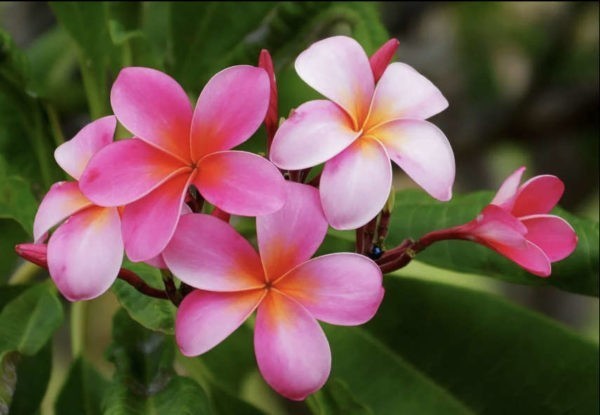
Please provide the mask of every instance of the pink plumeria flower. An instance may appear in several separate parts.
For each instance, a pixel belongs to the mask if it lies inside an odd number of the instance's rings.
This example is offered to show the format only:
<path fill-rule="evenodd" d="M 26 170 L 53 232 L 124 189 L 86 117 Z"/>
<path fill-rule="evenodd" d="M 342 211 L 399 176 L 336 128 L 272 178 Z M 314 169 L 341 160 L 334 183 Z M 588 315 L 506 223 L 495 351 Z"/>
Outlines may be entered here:
<path fill-rule="evenodd" d="M 457 232 L 463 234 L 466 239 L 474 240 L 500 253 L 535 275 L 546 277 L 551 274 L 551 263 L 564 259 L 573 252 L 577 244 L 577 235 L 568 222 L 557 216 L 548 214 L 562 196 L 564 189 L 563 181 L 552 175 L 542 175 L 531 178 L 519 187 L 525 167 L 521 167 L 506 179 L 492 201 L 475 220 L 456 228 Z"/>
<path fill-rule="evenodd" d="M 317 320 L 339 325 L 358 325 L 372 319 L 383 298 L 382 275 L 377 265 L 367 257 L 352 253 L 337 253 L 310 259 L 325 237 L 327 226 L 316 189 L 307 185 L 287 183 L 287 203 L 279 212 L 256 218 L 259 253 L 227 223 L 213 216 L 198 214 L 185 215 L 163 255 L 168 266 L 182 281 L 198 289 L 186 296 L 178 310 L 175 327 L 177 343 L 185 356 L 194 356 L 204 353 L 218 344 L 236 329 L 258 308 L 254 338 L 255 351 L 259 369 L 266 381 L 278 392 L 289 399 L 300 400 L 322 387 L 330 373 L 331 355 L 327 340 Z"/>
<path fill-rule="evenodd" d="M 453 152 L 444 134 L 436 127 L 425 120 L 446 108 L 448 103 L 436 87 L 413 68 L 403 63 L 391 63 L 385 70 L 376 84 L 374 76 L 381 72 L 382 63 L 392 55 L 397 43 L 389 42 L 373 57 L 372 66 L 362 47 L 353 39 L 341 35 L 317 42 L 300 54 L 295 63 L 296 71 L 303 80 L 330 100 L 316 100 L 301 104 L 279 128 L 273 142 L 270 157 L 274 164 L 283 169 L 294 170 L 304 169 L 325 162 L 320 182 L 320 196 L 327 219 L 332 227 L 339 229 L 352 229 L 364 225 L 382 209 L 390 193 L 392 182 L 392 168 L 390 159 L 400 166 L 411 178 L 435 198 L 445 201 L 451 198 L 455 169 Z"/>
<path fill-rule="evenodd" d="M 194 184 L 205 200 L 231 214 L 251 216 L 269 213 L 281 208 L 284 202 L 283 178 L 275 166 L 267 160 L 252 153 L 228 150 L 247 140 L 260 126 L 267 110 L 270 92 L 268 75 L 263 69 L 245 65 L 227 68 L 211 78 L 199 96 L 195 111 L 181 86 L 168 75 L 150 68 L 132 67 L 123 69 L 114 84 L 111 93 L 111 104 L 117 119 L 136 137 L 116 142 L 106 147 L 91 160 L 81 179 L 82 192 L 97 204 L 107 206 L 126 205 L 122 218 L 122 227 L 126 253 L 132 261 L 143 261 L 155 257 L 164 249 L 175 231 L 188 187 Z"/>
<path fill-rule="evenodd" d="M 122 262 L 124 249 L 121 233 L 121 222 L 118 209 L 114 207 L 109 208 L 97 206 L 81 193 L 78 181 L 62 181 L 54 184 L 41 202 L 34 221 L 34 238 L 37 243 L 44 243 L 50 229 L 60 224 L 50 237 L 47 248 L 47 262 L 50 275 L 61 293 L 71 301 L 92 299 L 104 293 L 112 284 L 116 278 Z M 112 142 L 117 120 L 113 115 L 96 120 L 84 127 L 74 138 L 58 147 L 54 154 L 57 162 L 66 172 L 76 180 L 80 179 L 85 166 L 94 154 Z"/>

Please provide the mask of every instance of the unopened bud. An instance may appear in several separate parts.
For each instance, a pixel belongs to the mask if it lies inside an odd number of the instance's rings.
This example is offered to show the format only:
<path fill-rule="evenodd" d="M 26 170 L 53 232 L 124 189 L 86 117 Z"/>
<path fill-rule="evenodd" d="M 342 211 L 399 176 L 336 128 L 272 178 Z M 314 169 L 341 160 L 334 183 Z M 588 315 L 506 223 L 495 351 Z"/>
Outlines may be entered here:
<path fill-rule="evenodd" d="M 47 244 L 23 243 L 25 244 L 19 244 L 15 246 L 15 250 L 17 254 L 26 260 L 31 262 L 41 267 L 46 268 L 48 267 L 47 260 Z"/>

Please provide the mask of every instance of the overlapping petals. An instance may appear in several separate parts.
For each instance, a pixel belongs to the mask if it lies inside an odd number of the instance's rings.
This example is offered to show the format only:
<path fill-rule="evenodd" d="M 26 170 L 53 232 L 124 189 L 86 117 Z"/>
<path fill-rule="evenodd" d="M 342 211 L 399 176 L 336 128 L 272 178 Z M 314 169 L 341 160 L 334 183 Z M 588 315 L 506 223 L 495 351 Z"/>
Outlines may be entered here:
<path fill-rule="evenodd" d="M 565 258 L 573 252 L 577 244 L 577 236 L 571 226 L 563 219 L 557 216 L 547 214 L 556 204 L 562 195 L 564 188 L 563 182 L 555 176 L 547 175 L 537 176 L 519 186 L 525 168 L 521 167 L 506 179 L 491 202 L 475 220 L 457 228 L 458 234 L 463 233 L 466 239 L 473 239 L 502 254 L 534 274 L 543 277 L 549 276 L 551 272 L 551 263 Z"/>
<path fill-rule="evenodd" d="M 134 261 L 150 260 L 162 252 L 171 238 L 179 219 L 179 213 L 189 185 L 194 184 L 205 199 L 228 213 L 251 216 L 270 213 L 280 208 L 284 202 L 283 178 L 277 169 L 265 159 L 249 153 L 226 151 L 246 140 L 254 133 L 264 118 L 269 100 L 269 78 L 263 69 L 245 65 L 229 67 L 215 75 L 204 88 L 193 111 L 184 91 L 171 77 L 157 70 L 135 67 L 123 69 L 114 84 L 111 94 L 111 102 L 118 120 L 137 137 L 109 145 L 91 160 L 81 179 L 81 188 L 84 194 L 99 205 L 114 206 L 127 204 L 123 219 L 123 234 L 127 255 Z"/>
<path fill-rule="evenodd" d="M 115 280 L 123 260 L 123 243 L 121 235 L 121 222 L 118 209 L 97 206 L 81 193 L 78 181 L 60 182 L 53 185 L 40 204 L 34 223 L 34 237 L 37 243 L 44 242 L 48 233 L 54 226 L 59 225 L 48 241 L 47 252 L 47 263 L 50 274 L 61 293 L 69 300 L 74 301 L 91 299 L 103 294 Z M 116 118 L 111 116 L 102 118 L 86 126 L 71 140 L 58 147 L 55 154 L 58 163 L 71 175 L 77 179 L 92 156 L 111 142 L 116 126 Z"/>
<path fill-rule="evenodd" d="M 172 240 L 162 255 L 170 269 L 186 283 L 198 289 L 183 300 L 176 318 L 176 338 L 182 352 L 187 355 L 201 354 L 219 343 L 240 325 L 258 307 L 254 342 L 258 366 L 266 381 L 278 392 L 291 399 L 300 400 L 319 389 L 326 382 L 331 366 L 331 357 L 328 343 L 317 319 L 335 324 L 354 325 L 368 321 L 378 308 L 383 296 L 382 275 L 377 265 L 367 257 L 356 254 L 336 254 L 310 259 L 325 236 L 327 226 L 316 189 L 298 183 L 286 183 L 286 205 L 277 212 L 257 218 L 257 233 L 260 255 L 226 222 L 208 215 L 191 214 L 183 216 Z"/>
<path fill-rule="evenodd" d="M 366 224 L 382 209 L 391 189 L 390 159 L 397 163 L 412 178 L 435 198 L 445 201 L 451 199 L 455 170 L 454 156 L 445 135 L 438 129 L 424 120 L 445 109 L 448 103 L 439 90 L 428 80 L 408 65 L 401 63 L 387 65 L 397 46 L 397 42 L 389 41 L 369 60 L 361 46 L 354 40 L 341 35 L 316 42 L 296 59 L 296 70 L 304 81 L 332 101 L 328 107 L 321 101 L 311 101 L 300 106 L 281 126 L 275 136 L 269 157 L 279 168 L 293 170 L 310 167 L 325 162 L 324 173 L 321 183 L 320 194 L 327 220 L 335 229 L 353 229 Z M 341 164 L 355 166 L 351 178 L 342 179 L 349 169 L 340 168 Z M 374 140 L 384 145 L 388 152 L 375 150 Z M 332 176 L 339 176 L 333 185 Z M 374 184 L 365 189 L 367 182 Z M 333 203 L 334 198 L 343 202 Z"/>

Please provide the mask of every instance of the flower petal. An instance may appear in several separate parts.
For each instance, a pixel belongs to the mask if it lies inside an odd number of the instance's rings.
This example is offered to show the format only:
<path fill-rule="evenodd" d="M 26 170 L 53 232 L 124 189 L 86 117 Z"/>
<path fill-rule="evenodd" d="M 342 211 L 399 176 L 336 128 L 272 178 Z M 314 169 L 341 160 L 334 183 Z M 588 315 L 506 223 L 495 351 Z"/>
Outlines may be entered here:
<path fill-rule="evenodd" d="M 391 159 L 395 162 L 418 184 L 432 196 L 439 200 L 446 201 L 450 200 L 452 196 L 452 188 L 455 176 L 455 162 L 452 149 L 444 133 L 434 125 L 426 121 L 416 120 L 398 120 L 380 125 L 369 133 L 381 141 L 386 148 Z"/>
<path fill-rule="evenodd" d="M 374 316 L 383 298 L 384 290 L 382 286 L 382 274 L 378 266 L 370 259 L 362 255 L 351 253 L 337 253 L 318 257 L 301 264 L 274 283 L 275 287 L 304 306 L 315 318 L 331 324 L 342 325 L 357 325 L 365 323 Z"/>
<path fill-rule="evenodd" d="M 191 104 L 183 88 L 172 78 L 166 74 L 155 69 L 139 67 L 128 67 L 121 70 L 113 85 L 110 96 L 112 108 L 119 121 L 133 134 L 150 144 L 184 160 L 189 160 L 189 148 L 190 130 L 192 119 L 192 109 Z"/>
<path fill-rule="evenodd" d="M 256 228 L 259 250 L 265 272 L 269 280 L 274 280 L 299 264 L 311 258 L 322 242 L 327 232 L 328 225 L 321 206 L 318 190 L 311 186 L 286 181 L 286 203 L 281 209 L 271 214 L 257 217 L 256 222 Z"/>
<path fill-rule="evenodd" d="M 283 122 L 277 131 L 271 149 L 270 158 L 273 163 L 282 169 L 297 170 L 318 165 L 334 157 L 346 148 L 360 136 L 360 132 L 353 131 L 352 122 L 341 108 L 330 101 L 322 100 L 316 100 L 304 103 L 292 112 L 291 116 Z"/>
<path fill-rule="evenodd" d="M 182 353 L 186 356 L 196 356 L 204 353 L 220 343 L 240 326 L 258 306 L 266 290 L 255 290 L 236 292 L 214 292 L 195 290 L 184 298 L 178 309 L 175 325 L 175 335 L 177 343 Z"/>
<path fill-rule="evenodd" d="M 92 205 L 92 202 L 83 195 L 80 190 L 77 182 L 63 182 L 55 182 L 44 197 L 37 211 L 34 222 L 34 241 L 39 242 L 50 229 L 74 213 Z"/>
<path fill-rule="evenodd" d="M 549 259 L 539 247 L 527 240 L 524 245 L 519 247 L 495 244 L 490 244 L 489 247 L 513 261 L 531 273 L 541 277 L 548 277 L 551 273 L 551 263 Z"/>
<path fill-rule="evenodd" d="M 264 287 L 265 283 L 262 267 L 259 256 L 254 249 L 232 226 L 218 218 L 203 214 L 190 214 L 182 216 L 173 238 L 163 253 L 163 257 L 169 268 L 176 276 L 186 283 L 194 287 L 205 290 L 224 292 L 245 290 Z"/>
<path fill-rule="evenodd" d="M 558 202 L 562 196 L 565 187 L 563 182 L 555 176 L 551 175 L 541 175 L 532 178 L 525 182 L 519 189 L 512 210 L 512 214 L 518 217 L 537 214 L 544 214 L 550 212 Z"/>
<path fill-rule="evenodd" d="M 375 90 L 367 124 L 371 128 L 381 123 L 399 119 L 413 119 L 424 120 L 444 110 L 448 106 L 448 102 L 436 86 L 413 68 L 403 63 L 395 62 L 388 66 L 379 81 Z"/>
<path fill-rule="evenodd" d="M 95 203 L 102 206 L 116 206 L 128 204 L 143 197 L 173 176 L 178 174 L 185 169 L 192 170 L 166 153 L 151 146 L 139 139 L 133 138 L 112 143 L 101 150 L 91 159 L 80 180 L 80 186 L 83 193 Z"/>
<path fill-rule="evenodd" d="M 325 164 L 320 181 L 320 193 L 323 209 L 330 225 L 336 229 L 355 229 L 365 224 L 375 217 L 385 204 L 391 189 L 392 180 L 391 163 L 383 145 L 376 140 L 365 138 L 361 138 L 340 154 Z"/>
<path fill-rule="evenodd" d="M 281 395 L 293 400 L 303 400 L 310 394 L 322 387 L 328 378 L 331 366 L 331 354 L 328 342 L 320 326 L 307 310 L 293 300 L 275 290 L 271 290 L 259 307 L 255 327 L 254 343 L 256 356 L 259 369 L 266 382 Z"/>
<path fill-rule="evenodd" d="M 371 68 L 374 76 L 375 82 L 379 80 L 393 57 L 399 45 L 399 41 L 396 39 L 390 39 L 381 46 L 369 59 Z"/>
<path fill-rule="evenodd" d="M 329 99 L 341 106 L 354 121 L 356 126 L 360 126 L 366 117 L 368 112 L 374 88 L 374 80 L 368 57 L 361 46 L 355 40 L 345 36 L 335 36 L 316 42 L 298 56 L 295 62 L 295 67 L 298 74 L 306 83 Z"/>
<path fill-rule="evenodd" d="M 525 236 L 527 229 L 520 221 L 505 210 L 498 206 L 494 205 L 488 205 L 483 210 L 481 214 L 472 222 L 466 226 L 471 227 L 471 233 L 476 237 L 487 242 L 513 246 L 522 248 L 525 244 Z"/>
<path fill-rule="evenodd" d="M 123 257 L 123 245 L 119 215 L 117 209 L 113 208 L 90 207 L 72 216 L 53 233 L 48 244 L 48 265 L 50 274 L 61 293 L 71 301 L 87 300 L 100 296 L 109 288 L 116 278 L 120 269 Z"/>
<path fill-rule="evenodd" d="M 88 124 L 84 127 L 70 140 L 57 147 L 54 153 L 54 157 L 61 168 L 74 178 L 78 180 L 91 157 L 101 149 L 109 144 L 113 141 L 113 137 L 116 127 L 116 116 L 106 116 Z"/>
<path fill-rule="evenodd" d="M 175 231 L 180 215 L 184 198 L 190 179 L 190 175 L 180 174 L 161 185 L 144 197 L 126 206 L 123 212 L 122 227 L 126 253 L 132 261 L 147 261 L 160 254 L 170 241 Z"/>
<path fill-rule="evenodd" d="M 551 262 L 559 261 L 569 256 L 575 249 L 577 245 L 577 236 L 574 230 L 568 222 L 558 216 L 550 215 L 534 215 L 521 218 L 522 223 L 527 227 L 526 239 L 539 247 L 544 252 Z"/>
<path fill-rule="evenodd" d="M 238 65 L 223 70 L 212 77 L 201 92 L 194 112 L 191 133 L 191 150 L 193 159 L 198 160 L 203 156 L 217 151 L 228 150 L 246 141 L 258 128 L 264 119 L 269 104 L 270 90 L 269 76 L 264 69 L 246 65 Z"/>
<path fill-rule="evenodd" d="M 223 151 L 210 154 L 199 162 L 197 175 L 193 182 L 204 198 L 212 204 L 227 212 L 235 215 L 250 216 L 256 216 L 271 213 L 281 208 L 285 201 L 284 179 L 276 167 L 270 162 L 262 157 L 248 152 L 234 151 Z"/>
<path fill-rule="evenodd" d="M 525 167 L 520 167 L 507 178 L 502 184 L 491 202 L 491 204 L 501 207 L 507 211 L 511 212 L 515 202 L 522 176 L 525 170 Z"/>

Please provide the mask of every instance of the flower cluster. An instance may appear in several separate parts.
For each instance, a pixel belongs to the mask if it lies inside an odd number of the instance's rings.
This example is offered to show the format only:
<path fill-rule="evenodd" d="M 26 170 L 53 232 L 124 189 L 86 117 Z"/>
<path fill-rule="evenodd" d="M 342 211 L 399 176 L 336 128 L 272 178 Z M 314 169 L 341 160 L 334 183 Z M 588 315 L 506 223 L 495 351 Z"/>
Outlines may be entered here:
<path fill-rule="evenodd" d="M 468 239 L 490 247 L 538 276 L 550 275 L 550 263 L 568 256 L 576 246 L 576 235 L 566 221 L 548 213 L 562 195 L 563 184 L 554 176 L 539 176 L 518 187 L 524 168 L 509 177 L 489 206 L 472 223 L 437 231 L 374 257 L 362 242 L 381 214 L 380 227 L 388 222 L 390 211 L 384 209 L 392 188 L 392 160 L 431 196 L 444 202 L 451 198 L 456 166 L 447 137 L 427 119 L 445 109 L 449 103 L 432 83 L 405 63 L 389 63 L 399 43 L 391 39 L 369 58 L 357 41 L 340 35 L 317 42 L 299 55 L 294 66 L 302 79 L 327 99 L 305 102 L 278 126 L 277 95 L 273 66 L 267 51 L 261 53 L 259 67 L 242 65 L 226 68 L 209 79 L 193 108 L 184 89 L 170 76 L 151 68 L 131 67 L 122 70 L 113 85 L 110 97 L 114 114 L 92 122 L 54 152 L 57 163 L 75 180 L 54 184 L 39 206 L 34 226 L 35 244 L 18 245 L 19 254 L 47 268 L 61 293 L 71 301 L 91 299 L 103 294 L 118 276 L 128 275 L 120 268 L 125 254 L 131 261 L 143 261 L 178 277 L 180 299 L 170 298 L 179 306 L 175 329 L 177 343 L 184 355 L 197 356 L 215 347 L 256 312 L 254 344 L 258 366 L 267 383 L 286 398 L 300 400 L 324 386 L 332 366 L 328 342 L 317 320 L 338 325 L 360 325 L 374 316 L 383 298 L 382 274 L 407 264 L 414 254 L 439 239 Z M 313 258 L 329 228 L 357 230 L 357 253 L 336 253 Z M 246 151 L 231 150 L 249 139 L 264 121 L 267 129 L 269 159 Z M 229 223 L 230 215 L 255 216 L 258 251 Z M 113 142 L 117 121 L 131 133 L 131 137 Z M 306 184 L 312 167 L 325 163 L 321 174 Z M 148 287 L 144 292 L 151 296 L 158 290 Z"/>

